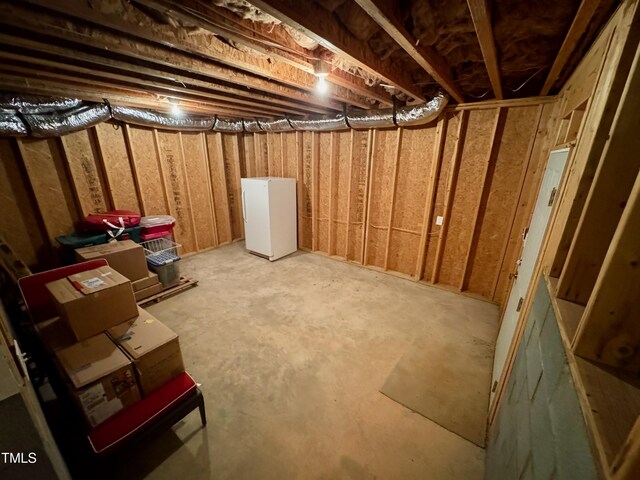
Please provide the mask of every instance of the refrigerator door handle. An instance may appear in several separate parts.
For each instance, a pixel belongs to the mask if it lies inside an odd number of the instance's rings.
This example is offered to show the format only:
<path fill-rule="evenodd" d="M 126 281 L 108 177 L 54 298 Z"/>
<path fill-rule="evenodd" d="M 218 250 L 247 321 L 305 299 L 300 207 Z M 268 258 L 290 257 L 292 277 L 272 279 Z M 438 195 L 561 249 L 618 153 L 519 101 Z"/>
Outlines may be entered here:
<path fill-rule="evenodd" d="M 245 194 L 246 192 L 243 188 L 242 193 L 242 207 L 243 219 L 244 223 L 247 223 L 246 206 Z"/>

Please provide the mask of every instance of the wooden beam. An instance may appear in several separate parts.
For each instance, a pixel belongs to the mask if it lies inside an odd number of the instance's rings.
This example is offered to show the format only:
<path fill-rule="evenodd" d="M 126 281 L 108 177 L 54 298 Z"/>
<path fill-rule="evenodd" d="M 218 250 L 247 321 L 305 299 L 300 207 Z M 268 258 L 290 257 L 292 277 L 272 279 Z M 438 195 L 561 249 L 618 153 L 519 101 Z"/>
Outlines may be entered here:
<path fill-rule="evenodd" d="M 574 19 L 568 31 L 546 79 L 540 94 L 542 96 L 548 95 L 556 81 L 562 72 L 589 24 L 597 8 L 602 0 L 582 0 Z"/>
<path fill-rule="evenodd" d="M 334 175 L 336 172 L 335 164 L 336 160 L 337 138 L 336 139 L 337 133 L 334 131 L 330 132 L 329 173 L 329 207 L 328 230 L 328 250 L 327 252 L 331 257 L 334 245 L 333 237 L 335 233 L 334 228 L 334 223 L 335 193 L 336 183 L 334 180 Z"/>
<path fill-rule="evenodd" d="M 240 18 L 231 12 L 214 4 L 208 5 L 192 0 L 182 0 L 178 2 L 171 0 L 137 0 L 140 3 L 159 10 L 173 18 L 177 18 L 189 24 L 195 25 L 205 30 L 252 49 L 279 62 L 283 62 L 312 76 L 307 76 L 310 85 L 315 84 L 314 65 L 312 61 L 306 59 L 314 53 L 304 49 L 295 43 L 281 25 L 267 25 Z M 390 96 L 379 87 L 367 87 L 362 78 L 351 75 L 332 72 L 327 79 L 331 83 L 344 87 L 351 92 L 374 99 L 384 105 L 393 105 Z M 297 54 L 289 53 L 293 49 Z M 265 27 L 269 29 L 263 32 Z"/>
<path fill-rule="evenodd" d="M 366 200 L 366 209 L 364 213 L 363 222 L 362 244 L 361 261 L 362 265 L 367 265 L 368 249 L 368 245 L 367 240 L 369 228 L 369 218 L 371 206 L 371 184 L 373 176 L 374 164 L 374 154 L 373 154 L 375 147 L 378 129 L 370 129 L 368 138 L 367 167 L 366 194 L 365 198 Z"/>
<path fill-rule="evenodd" d="M 487 70 L 496 99 L 500 100 L 503 99 L 503 95 L 495 43 L 492 26 L 489 4 L 488 0 L 467 0 L 469 8 L 480 47 L 483 55 L 485 66 Z"/>
<path fill-rule="evenodd" d="M 557 293 L 558 297 L 583 305 L 587 305 L 611 240 L 614 235 L 640 167 L 640 157 L 637 153 L 640 149 L 640 117 L 636 109 L 640 102 L 640 49 L 636 54 L 632 69 L 609 133 L 607 143 L 604 149 L 597 169 L 561 275 L 559 280 Z"/>
<path fill-rule="evenodd" d="M 59 18 L 44 11 L 36 12 L 0 1 L 0 24 L 19 32 L 24 37 L 44 39 L 52 49 L 61 45 L 69 45 L 80 54 L 87 52 L 106 59 L 119 60 L 124 59 L 134 65 L 132 70 L 137 71 L 138 66 L 151 68 L 173 74 L 210 77 L 215 83 L 225 82 L 229 85 L 243 87 L 246 91 L 255 90 L 289 99 L 342 111 L 343 103 L 318 97 L 315 93 L 315 81 L 306 91 L 300 89 L 298 84 L 291 86 L 270 79 L 267 72 L 261 75 L 231 68 L 211 59 L 183 52 L 176 48 L 171 48 L 137 38 L 132 40 L 129 36 L 96 27 L 79 26 L 71 22 L 67 22 L 61 27 Z M 213 39 L 211 55 L 218 54 L 213 47 L 217 40 Z M 371 105 L 364 101 L 356 105 L 365 107 Z M 238 54 L 234 49 L 231 53 Z"/>
<path fill-rule="evenodd" d="M 138 11 L 124 2 L 118 2 L 118 10 L 112 11 L 100 10 L 100 5 L 92 6 L 85 2 L 78 1 L 70 3 L 64 0 L 26 0 L 27 2 L 56 13 L 89 22 L 106 35 L 113 35 L 110 31 L 104 30 L 105 27 L 119 33 L 124 43 L 130 42 L 130 38 L 135 40 L 136 47 L 131 48 L 131 52 L 139 50 L 141 46 L 150 47 L 154 46 L 162 51 L 176 51 L 195 55 L 211 65 L 226 66 L 258 76 L 262 79 L 271 83 L 278 82 L 289 87 L 306 90 L 312 97 L 322 101 L 316 94 L 316 77 L 311 73 L 295 68 L 289 64 L 244 52 L 213 36 L 193 35 L 184 35 L 184 31 L 167 25 L 159 25 L 148 17 L 139 15 Z M 372 106 L 360 96 L 347 88 L 335 86 L 327 95 L 335 101 L 342 102 L 363 108 Z M 23 7 L 11 6 L 2 10 L 17 13 L 19 17 L 31 14 Z M 87 38 L 92 37 L 103 40 L 102 36 L 93 34 Z M 40 17 L 48 15 L 43 11 L 36 14 Z M 240 76 L 234 82 L 243 83 Z"/>
<path fill-rule="evenodd" d="M 456 86 L 451 74 L 451 69 L 442 57 L 430 48 L 418 43 L 395 16 L 390 9 L 390 3 L 383 0 L 355 0 L 366 13 L 384 30 L 430 75 L 459 103 L 464 103 L 462 91 Z"/>
<path fill-rule="evenodd" d="M 355 141 L 355 130 L 351 128 L 350 134 L 349 155 L 348 153 L 349 162 L 349 166 L 347 203 L 346 237 L 345 242 L 345 252 L 344 257 L 348 262 L 349 245 L 351 225 L 351 203 L 352 189 L 353 167 L 354 139 Z"/>
<path fill-rule="evenodd" d="M 427 245 L 433 214 L 435 198 L 439 176 L 446 135 L 447 119 L 446 115 L 442 115 L 438 121 L 435 134 L 436 136 L 433 148 L 433 154 L 428 183 L 421 234 L 419 245 L 419 249 L 414 278 L 418 281 L 422 279 L 424 273 L 426 252 Z"/>
<path fill-rule="evenodd" d="M 211 179 L 211 165 L 209 151 L 207 145 L 206 133 L 201 131 L 200 135 L 204 156 L 207 175 L 206 176 L 208 191 L 208 202 L 210 211 L 211 219 L 212 232 L 215 246 L 218 246 L 220 243 L 218 235 L 217 222 L 216 218 L 215 203 Z"/>
<path fill-rule="evenodd" d="M 332 13 L 318 4 L 308 0 L 252 0 L 252 4 L 263 11 L 288 24 L 300 30 L 308 36 L 318 41 L 321 45 L 335 53 L 349 59 L 349 61 L 389 83 L 411 97 L 421 100 L 426 100 L 420 88 L 414 84 L 407 72 L 393 64 L 388 59 L 384 60 L 374 53 L 365 41 L 360 40 L 338 22 Z"/>
<path fill-rule="evenodd" d="M 319 175 L 318 168 L 319 160 L 318 156 L 319 144 L 319 132 L 311 132 L 311 153 L 312 157 L 311 161 L 312 199 L 312 251 L 317 251 L 318 239 L 318 217 L 319 195 L 319 190 L 318 185 L 319 181 L 318 176 Z"/>
<path fill-rule="evenodd" d="M 456 144 L 455 144 L 449 177 L 445 194 L 443 214 L 443 223 L 441 227 L 438 239 L 431 280 L 431 284 L 436 284 L 438 281 L 444 251 L 445 243 L 455 191 L 459 167 L 466 131 L 466 127 L 469 115 L 468 111 L 464 110 L 460 114 L 460 118 L 458 127 Z"/>
<path fill-rule="evenodd" d="M 574 340 L 574 350 L 578 355 L 613 366 L 628 369 L 636 373 L 640 370 L 640 330 L 639 326 L 640 308 L 640 242 L 640 174 L 637 174 L 631 194 L 608 250 Z"/>

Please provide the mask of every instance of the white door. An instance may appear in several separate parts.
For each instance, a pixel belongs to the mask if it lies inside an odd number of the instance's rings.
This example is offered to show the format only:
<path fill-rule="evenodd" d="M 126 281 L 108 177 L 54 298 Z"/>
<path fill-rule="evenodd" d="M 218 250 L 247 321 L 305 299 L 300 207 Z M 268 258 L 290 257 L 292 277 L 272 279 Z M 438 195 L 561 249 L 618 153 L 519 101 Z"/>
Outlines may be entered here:
<path fill-rule="evenodd" d="M 269 181 L 262 179 L 241 179 L 242 195 L 243 215 L 245 230 L 245 243 L 247 250 L 269 257 L 273 255 L 271 242 L 269 212 Z"/>
<path fill-rule="evenodd" d="M 569 148 L 551 151 L 534 210 L 530 226 L 524 241 L 524 246 L 516 279 L 511 290 L 497 340 L 493 367 L 492 384 L 500 380 L 519 319 L 521 305 L 532 279 L 533 272 L 555 198 L 555 194 L 559 185 L 569 153 Z M 491 403 L 493 403 L 495 392 L 491 392 Z"/>

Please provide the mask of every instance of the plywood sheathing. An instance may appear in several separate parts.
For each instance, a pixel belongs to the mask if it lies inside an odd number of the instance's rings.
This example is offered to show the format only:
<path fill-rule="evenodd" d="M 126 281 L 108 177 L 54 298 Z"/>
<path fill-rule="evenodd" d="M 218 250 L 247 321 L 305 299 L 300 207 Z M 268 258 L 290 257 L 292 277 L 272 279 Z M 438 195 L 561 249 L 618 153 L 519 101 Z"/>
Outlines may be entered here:
<path fill-rule="evenodd" d="M 448 110 L 438 121 L 420 128 L 333 132 L 298 132 L 241 134 L 170 132 L 139 127 L 105 125 L 98 134 L 94 128 L 57 140 L 4 140 L 18 156 L 12 161 L 24 166 L 23 191 L 33 193 L 35 212 L 22 214 L 24 223 L 37 222 L 47 245 L 55 244 L 53 236 L 70 232 L 75 221 L 88 211 L 112 207 L 113 200 L 132 197 L 144 214 L 170 214 L 176 217 L 175 240 L 184 245 L 182 254 L 206 249 L 243 238 L 240 176 L 284 176 L 298 179 L 299 247 L 408 277 L 479 295 L 497 303 L 504 299 L 519 251 L 521 230 L 527 223 L 546 154 L 554 104 L 527 101 Z M 36 238 L 24 243 L 25 258 L 35 259 L 42 248 Z M 124 187 L 118 184 L 114 164 L 131 173 Z M 106 138 L 117 144 L 118 155 L 107 153 Z M 505 127 L 495 130 L 498 109 L 502 111 Z M 445 226 L 436 225 L 436 216 L 445 216 Z M 438 273 L 434 268 L 439 250 Z"/>

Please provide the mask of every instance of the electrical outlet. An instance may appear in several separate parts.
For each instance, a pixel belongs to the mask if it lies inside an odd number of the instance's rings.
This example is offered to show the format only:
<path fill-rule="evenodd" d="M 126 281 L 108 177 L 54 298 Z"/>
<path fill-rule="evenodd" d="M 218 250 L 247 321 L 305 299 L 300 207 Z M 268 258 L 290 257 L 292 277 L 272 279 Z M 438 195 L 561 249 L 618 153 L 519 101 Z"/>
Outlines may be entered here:
<path fill-rule="evenodd" d="M 443 217 L 441 216 L 437 216 L 436 219 L 436 225 L 442 225 L 443 223 Z"/>

